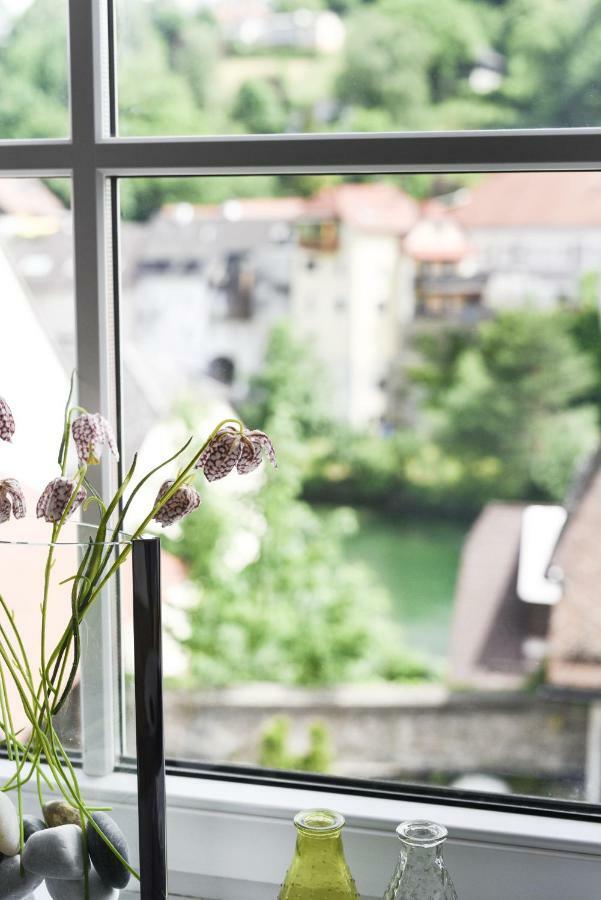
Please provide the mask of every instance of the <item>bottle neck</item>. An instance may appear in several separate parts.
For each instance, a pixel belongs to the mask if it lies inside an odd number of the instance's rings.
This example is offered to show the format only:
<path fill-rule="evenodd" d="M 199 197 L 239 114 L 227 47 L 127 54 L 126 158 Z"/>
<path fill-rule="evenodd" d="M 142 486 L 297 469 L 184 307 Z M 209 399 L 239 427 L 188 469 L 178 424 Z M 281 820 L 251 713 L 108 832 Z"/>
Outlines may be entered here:
<path fill-rule="evenodd" d="M 430 869 L 434 864 L 442 863 L 443 857 L 443 845 L 442 843 L 432 847 L 424 847 L 408 845 L 404 845 L 401 852 L 404 857 L 405 864 L 405 868 L 417 869 L 424 868 Z"/>
<path fill-rule="evenodd" d="M 305 855 L 311 853 L 320 855 L 325 854 L 342 852 L 342 842 L 341 831 L 331 833 L 326 835 L 320 834 L 313 834 L 298 830 L 297 837 L 297 850 L 300 854 Z"/>

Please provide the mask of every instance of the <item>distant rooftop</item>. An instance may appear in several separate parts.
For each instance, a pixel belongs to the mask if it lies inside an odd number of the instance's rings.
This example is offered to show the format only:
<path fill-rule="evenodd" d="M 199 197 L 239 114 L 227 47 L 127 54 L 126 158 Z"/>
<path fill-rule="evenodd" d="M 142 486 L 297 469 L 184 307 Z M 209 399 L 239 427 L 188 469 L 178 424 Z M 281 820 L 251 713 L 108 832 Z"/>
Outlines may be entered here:
<path fill-rule="evenodd" d="M 601 172 L 578 171 L 574 172 L 543 172 L 529 173 L 519 172 L 501 173 L 485 176 L 481 182 L 465 192 L 465 201 L 454 210 L 455 218 L 465 228 L 496 227 L 601 227 Z"/>
<path fill-rule="evenodd" d="M 393 185 L 386 183 L 369 184 L 344 184 L 321 190 L 317 195 L 306 202 L 306 217 L 311 217 L 336 219 L 357 227 L 377 231 L 391 231 L 400 235 L 407 234 L 420 217 L 420 205 L 407 194 Z"/>
<path fill-rule="evenodd" d="M 423 204 L 420 211 L 420 217 L 407 236 L 404 243 L 405 251 L 414 259 L 420 262 L 444 262 L 455 263 L 460 261 L 471 254 L 474 250 L 463 229 L 449 212 L 447 207 L 437 201 L 431 200 Z"/>
<path fill-rule="evenodd" d="M 62 203 L 45 185 L 41 180 L 30 178 L 4 178 L 0 179 L 0 213 L 13 216 L 50 216 L 64 213 L 64 207 Z"/>

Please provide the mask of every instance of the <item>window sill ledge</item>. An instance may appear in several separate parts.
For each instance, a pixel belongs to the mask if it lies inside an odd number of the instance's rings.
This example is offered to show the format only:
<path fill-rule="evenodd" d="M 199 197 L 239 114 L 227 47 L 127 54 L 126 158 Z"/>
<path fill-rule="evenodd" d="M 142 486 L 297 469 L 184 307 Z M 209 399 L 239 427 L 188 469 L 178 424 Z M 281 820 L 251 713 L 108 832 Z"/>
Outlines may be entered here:
<path fill-rule="evenodd" d="M 596 895 L 601 877 L 601 824 L 597 823 L 387 799 L 171 775 L 167 777 L 168 807 L 168 841 L 171 896 L 228 899 L 244 896 L 251 900 L 273 897 L 293 853 L 294 833 L 290 819 L 298 809 L 315 806 L 333 807 L 346 815 L 345 848 L 362 897 L 380 897 L 399 853 L 393 830 L 401 819 L 430 818 L 446 825 L 450 832 L 447 857 L 461 900 L 521 900 L 528 895 L 529 900 L 583 900 Z M 116 772 L 104 778 L 80 777 L 85 797 L 110 804 L 134 847 L 137 842 L 137 781 L 132 773 Z M 27 792 L 25 807 L 36 810 L 35 793 Z M 9 761 L 0 760 L 0 779 L 11 771 Z"/>

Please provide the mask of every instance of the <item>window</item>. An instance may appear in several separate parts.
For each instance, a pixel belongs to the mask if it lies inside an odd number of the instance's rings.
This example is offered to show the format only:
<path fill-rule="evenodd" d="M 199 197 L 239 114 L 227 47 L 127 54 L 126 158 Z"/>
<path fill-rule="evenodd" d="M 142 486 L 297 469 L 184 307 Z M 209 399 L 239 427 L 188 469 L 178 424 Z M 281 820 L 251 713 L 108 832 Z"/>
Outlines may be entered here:
<path fill-rule="evenodd" d="M 289 848 L 280 818 L 318 792 L 350 812 L 354 848 L 365 825 L 376 848 L 359 881 L 366 896 L 381 894 L 375 860 L 388 872 L 389 845 L 379 832 L 397 815 L 431 811 L 456 827 L 455 858 L 471 893 L 467 847 L 484 882 L 507 859 L 518 897 L 528 894 L 525 880 L 550 858 L 540 884 L 570 894 L 547 850 L 562 848 L 564 869 L 594 883 L 599 806 L 598 646 L 589 561 L 595 561 L 597 468 L 576 475 L 574 464 L 590 460 L 599 437 L 597 317 L 600 244 L 597 72 L 582 73 L 576 23 L 592 41 L 600 23 L 596 5 L 553 23 L 566 40 L 524 50 L 532 24 L 515 32 L 504 49 L 465 49 L 466 24 L 504 36 L 504 4 L 462 3 L 467 17 L 450 60 L 435 49 L 417 87 L 428 92 L 428 119 L 398 114 L 402 102 L 373 55 L 360 90 L 350 81 L 340 101 L 342 53 L 363 52 L 357 22 L 368 14 L 374 47 L 387 37 L 375 5 L 331 4 L 300 19 L 290 4 L 260 5 L 248 22 L 226 16 L 237 4 L 183 4 L 70 0 L 69 21 L 70 130 L 40 121 L 0 133 L 0 265 L 5 255 L 30 312 L 67 372 L 76 357 L 82 403 L 118 420 L 126 458 L 136 445 L 149 454 L 177 415 L 202 427 L 210 410 L 234 406 L 267 423 L 273 391 L 264 363 L 267 350 L 296 365 L 296 384 L 283 371 L 296 417 L 278 413 L 283 476 L 262 493 L 260 480 L 245 498 L 217 485 L 218 506 L 207 507 L 224 568 L 207 587 L 202 556 L 214 551 L 201 534 L 186 552 L 176 531 L 165 542 L 168 746 L 172 805 L 172 864 L 182 893 L 224 896 L 224 854 L 185 852 L 191 838 L 242 842 L 248 815 L 259 829 L 258 846 L 278 851 L 240 859 L 240 882 L 257 882 L 268 896 Z M 248 573 L 263 545 L 268 501 L 281 565 L 294 577 L 299 535 L 312 542 L 319 565 L 294 587 L 306 615 L 286 622 L 274 587 L 262 619 L 236 595 L 236 583 L 266 599 L 268 582 Z M 128 734 L 86 741 L 86 729 L 106 717 L 117 722 L 119 697 L 83 688 L 83 769 L 117 786 L 119 757 L 131 747 Z M 12 4 L 1 37 L 11 60 L 17 36 L 34 34 L 31 53 L 38 52 L 42 4 Z M 99 685 L 115 664 L 111 622 L 102 621 L 103 651 L 90 660 L 90 684 Z M 197 47 L 215 48 L 220 95 L 210 96 Z M 560 71 L 572 37 L 570 85 L 550 91 L 548 73 Z M 421 4 L 406 3 L 417 36 L 431 28 Z M 9 193 L 29 234 L 10 235 Z M 229 615 L 210 636 L 206 617 L 220 601 Z M 318 45 L 321 20 L 347 49 Z M 527 60 L 535 69 L 529 97 L 516 80 Z M 302 83 L 307 60 L 329 90 Z M 55 109 L 67 109 L 58 71 L 53 69 Z M 390 91 L 376 118 L 368 88 Z M 246 516 L 252 525 L 237 544 L 228 529 Z M 573 504 L 562 535 L 553 526 L 566 503 Z M 15 322 L 3 293 L 0 322 Z M 34 195 L 53 207 L 47 216 L 36 211 Z M 269 625 L 279 628 L 278 644 L 263 639 Z M 512 870 L 521 843 L 529 862 Z M 472 131 L 472 127 L 500 125 L 516 130 Z M 13 376 L 0 357 L 2 380 Z M 70 213 L 55 204 L 70 197 Z M 452 681 L 440 672 L 450 660 Z M 578 855 L 590 861 L 583 876 Z"/>

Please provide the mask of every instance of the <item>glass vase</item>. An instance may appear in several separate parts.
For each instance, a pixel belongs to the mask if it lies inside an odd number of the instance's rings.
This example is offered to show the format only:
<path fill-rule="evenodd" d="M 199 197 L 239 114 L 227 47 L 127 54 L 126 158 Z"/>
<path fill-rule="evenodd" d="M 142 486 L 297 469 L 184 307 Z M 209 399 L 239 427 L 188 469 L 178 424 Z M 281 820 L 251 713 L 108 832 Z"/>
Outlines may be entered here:
<path fill-rule="evenodd" d="M 279 894 L 278 900 L 360 900 L 344 855 L 341 832 L 344 825 L 344 819 L 341 814 L 327 810 L 315 809 L 298 812 L 294 819 L 297 835 L 295 854 Z"/>
<path fill-rule="evenodd" d="M 109 798 L 96 795 L 94 807 L 90 807 L 80 786 L 79 770 L 72 766 L 67 753 L 75 751 L 82 755 L 84 767 L 94 768 L 98 753 L 105 745 L 112 703 L 105 701 L 107 660 L 116 667 L 115 686 L 120 690 L 128 678 L 136 689 L 145 682 L 136 678 L 140 642 L 133 632 L 144 613 L 134 595 L 148 594 L 142 582 L 149 580 L 135 556 L 153 541 L 132 541 L 125 535 L 113 533 L 111 541 L 98 541 L 96 528 L 75 522 L 65 524 L 59 540 L 51 542 L 47 526 L 27 520 L 6 522 L 0 532 L 0 746 L 7 749 L 0 779 L 0 897 L 15 900 L 31 896 L 39 886 L 44 896 L 68 898 L 62 886 L 69 881 L 69 898 L 88 900 L 101 896 L 118 897 L 118 890 L 139 874 L 130 860 L 142 859 L 142 831 L 134 813 L 110 812 Z M 121 555 L 122 563 L 94 598 L 93 592 Z M 69 830 L 65 853 L 58 852 L 59 826 Z M 118 658 L 111 655 L 107 643 L 118 633 Z M 112 625 L 108 638 L 102 627 L 109 611 Z M 85 681 L 85 704 L 80 707 L 80 695 Z M 119 739 L 130 723 L 120 722 Z M 138 764 L 143 770 L 147 762 L 138 755 Z M 150 827 L 159 832 L 155 814 Z M 139 797 L 140 823 L 144 822 Z M 30 809 L 23 809 L 26 796 Z"/>
<path fill-rule="evenodd" d="M 443 855 L 443 845 L 447 837 L 447 830 L 442 826 L 431 822 L 418 820 L 403 823 L 398 826 L 397 833 L 402 845 L 400 857 L 387 890 L 384 895 L 384 900 L 458 900 L 457 894 L 446 866 Z"/>

